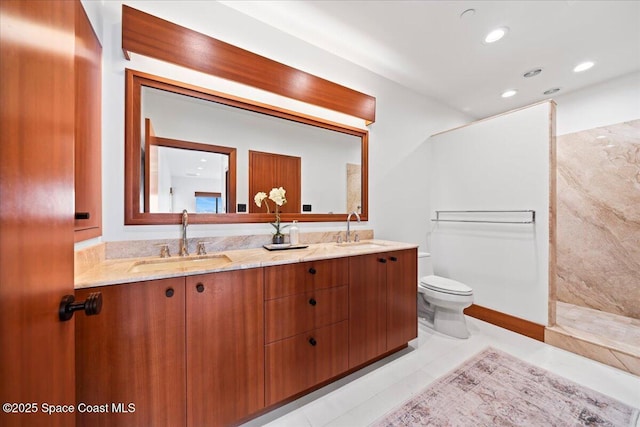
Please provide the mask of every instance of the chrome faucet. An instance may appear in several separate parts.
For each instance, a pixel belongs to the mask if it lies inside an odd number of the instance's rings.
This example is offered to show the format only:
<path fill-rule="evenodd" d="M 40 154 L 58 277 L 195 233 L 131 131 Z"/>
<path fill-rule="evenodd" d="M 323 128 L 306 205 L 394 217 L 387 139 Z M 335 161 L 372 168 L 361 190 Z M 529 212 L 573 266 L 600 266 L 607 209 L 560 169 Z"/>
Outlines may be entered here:
<path fill-rule="evenodd" d="M 346 241 L 347 243 L 350 242 L 350 222 L 352 215 L 354 215 L 355 213 L 358 223 L 360 222 L 360 217 L 358 213 L 354 211 L 352 211 L 352 212 L 348 214 L 347 221 Z"/>
<path fill-rule="evenodd" d="M 182 213 L 182 241 L 180 249 L 180 256 L 187 256 L 189 255 L 188 250 L 187 231 L 188 221 L 188 213 L 186 209 L 184 209 Z"/>

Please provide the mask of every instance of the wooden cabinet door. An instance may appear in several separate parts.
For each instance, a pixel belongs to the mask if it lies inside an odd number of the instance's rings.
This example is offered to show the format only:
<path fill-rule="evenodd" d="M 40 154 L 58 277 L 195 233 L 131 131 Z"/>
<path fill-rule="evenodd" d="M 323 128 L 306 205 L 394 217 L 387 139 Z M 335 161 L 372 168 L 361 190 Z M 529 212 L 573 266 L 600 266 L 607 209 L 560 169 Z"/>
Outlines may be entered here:
<path fill-rule="evenodd" d="M 76 294 L 76 300 L 85 300 L 90 292 L 102 292 L 103 304 L 101 314 L 94 316 L 78 316 L 76 322 L 76 375 L 77 401 L 93 405 L 108 405 L 109 412 L 95 413 L 76 413 L 79 426 L 175 426 L 184 425 L 186 420 L 185 386 L 185 297 L 184 278 L 174 278 L 78 290 Z M 124 412 L 117 414 L 115 404 Z"/>
<path fill-rule="evenodd" d="M 386 320 L 387 304 L 387 262 L 385 254 L 371 254 L 367 255 L 356 256 L 349 258 L 349 343 L 350 347 L 349 358 L 349 367 L 352 368 L 360 365 L 384 353 L 387 348 L 386 338 L 387 330 Z"/>
<path fill-rule="evenodd" d="M 264 408 L 264 351 L 263 268 L 254 268 L 186 277 L 186 292 L 187 310 L 186 315 L 187 377 L 187 425 L 195 427 L 204 426 L 220 426 L 233 424 Z"/>
<path fill-rule="evenodd" d="M 392 350 L 417 337 L 417 248 L 408 250 L 386 253 L 387 265 L 387 351 Z"/>
<path fill-rule="evenodd" d="M 76 39 L 75 52 L 75 161 L 74 165 L 75 173 L 75 212 L 81 216 L 76 216 L 75 225 L 75 241 L 79 241 L 100 236 L 102 224 L 101 171 L 101 91 L 102 48 L 81 3 L 77 1 L 75 25 Z M 85 213 L 89 217 L 82 217 Z"/>
<path fill-rule="evenodd" d="M 348 369 L 348 320 L 341 322 L 268 344 L 265 348 L 266 378 L 266 405 L 274 404 L 295 395 L 344 372 Z"/>

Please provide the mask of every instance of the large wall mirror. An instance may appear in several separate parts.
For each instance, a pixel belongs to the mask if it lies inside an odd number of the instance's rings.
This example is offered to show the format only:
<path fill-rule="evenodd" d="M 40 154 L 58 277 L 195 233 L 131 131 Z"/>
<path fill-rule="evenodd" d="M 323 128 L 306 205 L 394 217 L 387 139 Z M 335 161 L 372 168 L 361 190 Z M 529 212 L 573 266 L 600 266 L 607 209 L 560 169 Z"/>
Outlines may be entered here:
<path fill-rule="evenodd" d="M 348 212 L 355 211 L 367 220 L 367 188 L 368 131 L 345 126 L 133 70 L 126 70 L 125 203 L 125 224 L 171 224 L 180 222 L 182 209 L 188 209 L 191 223 L 232 223 L 273 221 L 273 215 L 255 206 L 253 198 L 257 191 L 267 192 L 274 187 L 286 188 L 288 202 L 282 209 L 282 221 L 343 221 Z"/>

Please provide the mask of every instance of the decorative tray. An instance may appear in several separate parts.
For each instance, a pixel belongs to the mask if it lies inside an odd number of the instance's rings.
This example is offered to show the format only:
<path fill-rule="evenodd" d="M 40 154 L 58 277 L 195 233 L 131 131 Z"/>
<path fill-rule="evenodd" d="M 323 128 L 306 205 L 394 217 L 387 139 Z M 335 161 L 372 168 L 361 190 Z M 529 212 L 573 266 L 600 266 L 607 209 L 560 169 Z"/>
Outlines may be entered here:
<path fill-rule="evenodd" d="M 307 245 L 299 244 L 293 245 L 289 243 L 285 243 L 281 244 L 266 244 L 262 246 L 269 251 L 282 250 L 301 249 L 306 248 L 309 246 Z"/>

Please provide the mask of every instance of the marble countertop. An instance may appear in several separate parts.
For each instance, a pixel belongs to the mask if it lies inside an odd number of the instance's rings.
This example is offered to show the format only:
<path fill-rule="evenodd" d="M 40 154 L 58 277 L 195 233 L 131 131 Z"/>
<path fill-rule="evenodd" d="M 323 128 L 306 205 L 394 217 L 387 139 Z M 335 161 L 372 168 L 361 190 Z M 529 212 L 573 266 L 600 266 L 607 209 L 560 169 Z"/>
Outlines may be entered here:
<path fill-rule="evenodd" d="M 264 248 L 259 248 L 223 251 L 208 254 L 204 257 L 193 256 L 185 257 L 174 256 L 170 258 L 150 257 L 105 260 L 75 277 L 75 289 L 79 289 L 157 279 L 186 276 L 207 273 L 303 262 L 398 250 L 417 248 L 416 244 L 379 240 L 375 239 L 346 244 L 330 243 L 309 244 L 307 248 L 270 251 Z"/>

